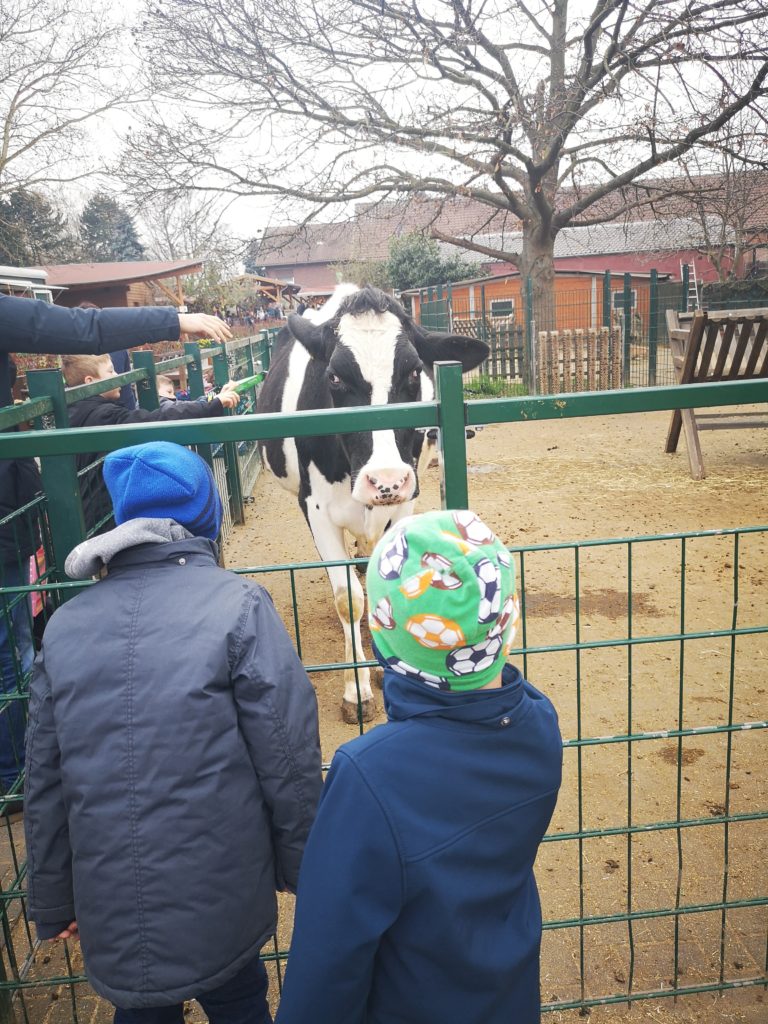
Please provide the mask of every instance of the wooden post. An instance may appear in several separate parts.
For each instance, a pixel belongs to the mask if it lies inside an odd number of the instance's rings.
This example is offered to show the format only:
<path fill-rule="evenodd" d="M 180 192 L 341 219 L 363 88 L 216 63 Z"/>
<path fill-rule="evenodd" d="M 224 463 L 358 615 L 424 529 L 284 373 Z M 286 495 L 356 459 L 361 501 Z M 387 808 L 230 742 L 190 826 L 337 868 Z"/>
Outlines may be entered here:
<path fill-rule="evenodd" d="M 622 386 L 622 382 L 621 361 L 622 357 L 621 334 L 619 328 L 609 329 L 611 353 L 612 353 L 612 387 L 616 389 Z"/>
<path fill-rule="evenodd" d="M 573 330 L 569 329 L 565 329 L 562 333 L 562 391 L 569 392 L 573 390 L 573 377 L 571 367 Z"/>
<path fill-rule="evenodd" d="M 574 389 L 577 391 L 584 391 L 584 368 L 583 364 L 584 354 L 584 333 L 583 329 L 577 329 L 574 333 Z"/>
<path fill-rule="evenodd" d="M 595 364 L 597 344 L 597 335 L 595 331 L 595 335 L 590 340 L 587 350 L 587 389 L 591 391 L 596 390 L 596 385 Z"/>
<path fill-rule="evenodd" d="M 598 386 L 600 390 L 608 390 L 609 386 L 609 371 L 610 359 L 609 355 L 610 341 L 610 330 L 603 327 L 599 333 L 599 343 L 598 347 L 599 363 L 599 382 Z"/>
<path fill-rule="evenodd" d="M 547 341 L 547 331 L 538 331 L 538 351 L 537 370 L 538 394 L 547 394 L 547 389 L 546 383 L 548 374 L 547 363 L 548 358 Z"/>

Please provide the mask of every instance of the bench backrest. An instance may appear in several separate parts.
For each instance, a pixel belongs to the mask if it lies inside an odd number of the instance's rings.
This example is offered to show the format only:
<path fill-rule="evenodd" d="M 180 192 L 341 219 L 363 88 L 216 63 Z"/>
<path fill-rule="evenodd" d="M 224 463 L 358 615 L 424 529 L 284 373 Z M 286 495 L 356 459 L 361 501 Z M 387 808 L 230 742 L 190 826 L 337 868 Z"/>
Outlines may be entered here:
<path fill-rule="evenodd" d="M 702 311 L 686 314 L 671 310 L 667 310 L 667 324 L 670 340 L 681 345 L 683 362 L 680 383 L 708 381 L 763 378 L 768 377 L 768 308 L 746 310 Z"/>

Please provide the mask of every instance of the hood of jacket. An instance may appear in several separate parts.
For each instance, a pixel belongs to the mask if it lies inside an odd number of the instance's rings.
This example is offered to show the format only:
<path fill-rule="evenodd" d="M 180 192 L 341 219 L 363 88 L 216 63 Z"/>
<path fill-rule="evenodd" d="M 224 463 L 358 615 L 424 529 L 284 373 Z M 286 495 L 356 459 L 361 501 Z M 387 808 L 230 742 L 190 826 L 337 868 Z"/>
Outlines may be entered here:
<path fill-rule="evenodd" d="M 174 520 L 165 518 L 136 518 L 128 521 L 108 532 L 91 538 L 76 546 L 67 557 L 65 563 L 65 572 L 71 579 L 82 580 L 98 574 L 121 552 L 143 545 L 152 544 L 161 544 L 193 538 L 193 534 Z M 206 544 L 213 544 L 204 538 Z"/>
<path fill-rule="evenodd" d="M 521 672 L 511 664 L 506 664 L 503 670 L 501 687 L 476 691 L 452 692 L 429 686 L 412 677 L 402 675 L 389 668 L 385 668 L 383 686 L 385 708 L 389 721 L 396 722 L 422 717 L 438 717 L 496 727 L 500 718 L 512 712 L 522 701 L 524 694 L 524 679 Z"/>

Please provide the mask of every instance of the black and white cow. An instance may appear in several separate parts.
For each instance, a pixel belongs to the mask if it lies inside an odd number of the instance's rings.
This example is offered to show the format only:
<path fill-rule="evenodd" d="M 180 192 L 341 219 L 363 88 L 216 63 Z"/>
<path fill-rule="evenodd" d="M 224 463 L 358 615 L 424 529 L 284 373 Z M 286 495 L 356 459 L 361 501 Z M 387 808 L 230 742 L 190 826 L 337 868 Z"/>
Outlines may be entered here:
<path fill-rule="evenodd" d="M 397 301 L 376 288 L 342 285 L 319 313 L 313 311 L 312 319 L 292 314 L 278 341 L 271 366 L 259 396 L 257 411 L 265 413 L 412 402 L 433 399 L 432 368 L 436 360 L 459 360 L 467 371 L 488 357 L 488 346 L 474 338 L 426 331 L 414 322 Z M 297 496 L 322 561 L 346 560 L 345 529 L 356 539 L 359 553 L 369 553 L 389 525 L 411 514 L 418 491 L 417 465 L 424 437 L 413 428 L 331 436 L 267 441 L 261 444 L 262 459 L 281 484 Z M 361 656 L 360 622 L 364 609 L 364 593 L 355 573 L 351 574 L 351 615 L 346 567 L 327 568 L 345 637 L 346 661 L 353 661 L 353 648 Z M 357 722 L 357 692 L 353 670 L 345 672 L 343 711 L 345 721 Z M 369 720 L 376 712 L 367 668 L 358 674 L 364 719 Z"/>

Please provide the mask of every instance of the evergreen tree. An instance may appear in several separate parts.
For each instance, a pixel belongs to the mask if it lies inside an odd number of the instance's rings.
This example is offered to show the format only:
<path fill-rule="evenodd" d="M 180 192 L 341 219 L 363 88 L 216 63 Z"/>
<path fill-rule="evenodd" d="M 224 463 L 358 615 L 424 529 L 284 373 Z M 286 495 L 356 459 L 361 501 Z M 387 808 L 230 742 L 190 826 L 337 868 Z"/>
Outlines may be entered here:
<path fill-rule="evenodd" d="M 387 264 L 387 273 L 393 287 L 399 291 L 411 288 L 443 284 L 484 275 L 478 264 L 467 261 L 458 256 L 442 257 L 437 241 L 418 232 L 412 232 L 391 240 L 390 254 Z"/>
<path fill-rule="evenodd" d="M 48 263 L 63 263 L 73 258 L 75 244 L 63 215 L 55 211 L 49 202 L 40 194 L 22 189 L 17 189 L 0 200 L 0 262 L 12 266 L 33 266 Z"/>
<path fill-rule="evenodd" d="M 114 199 L 105 193 L 97 193 L 87 203 L 80 218 L 80 236 L 83 258 L 94 262 L 116 262 L 141 260 L 145 258 L 145 250 L 139 239 L 132 217 L 125 208 Z"/>

